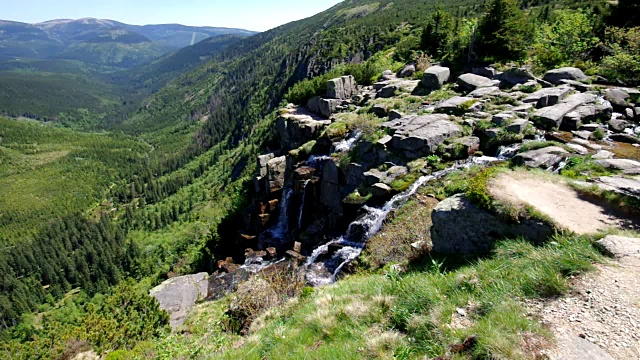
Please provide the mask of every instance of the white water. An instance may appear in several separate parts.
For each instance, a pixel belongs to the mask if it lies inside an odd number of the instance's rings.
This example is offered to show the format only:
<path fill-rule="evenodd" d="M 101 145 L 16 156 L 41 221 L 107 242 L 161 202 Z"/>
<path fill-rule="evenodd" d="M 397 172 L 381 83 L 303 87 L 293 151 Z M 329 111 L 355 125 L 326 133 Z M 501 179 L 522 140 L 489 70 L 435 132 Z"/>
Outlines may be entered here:
<path fill-rule="evenodd" d="M 484 164 L 497 161 L 500 159 L 490 157 L 472 158 L 466 161 L 460 162 L 449 168 L 420 178 L 406 191 L 393 197 L 381 208 L 362 207 L 368 213 L 350 224 L 346 234 L 316 248 L 306 261 L 307 270 L 306 277 L 309 283 L 316 286 L 335 282 L 337 277 L 346 265 L 359 256 L 368 239 L 379 231 L 388 214 L 402 205 L 405 201 L 416 193 L 418 189 L 430 181 L 440 178 L 456 170 L 469 167 L 475 164 Z M 322 260 L 322 256 L 328 254 L 330 247 L 341 247 L 330 258 Z"/>
<path fill-rule="evenodd" d="M 545 136 L 543 131 L 538 131 L 535 136 L 533 140 L 525 140 L 521 143 L 514 144 L 500 147 L 496 156 L 500 160 L 508 160 L 514 157 L 521 148 L 523 144 L 532 141 L 546 141 Z"/>
<path fill-rule="evenodd" d="M 269 231 L 273 237 L 279 240 L 284 240 L 288 233 L 288 217 L 287 212 L 290 198 L 293 193 L 293 189 L 289 187 L 283 190 L 282 198 L 280 204 L 280 211 L 279 215 L 278 222 L 275 227 L 270 230 Z"/>
<path fill-rule="evenodd" d="M 333 153 L 339 153 L 348 152 L 353 146 L 361 137 L 362 135 L 362 131 L 360 130 L 356 130 L 351 134 L 347 137 L 341 141 L 335 144 Z"/>
<path fill-rule="evenodd" d="M 311 180 L 306 180 L 304 183 L 302 193 L 301 205 L 298 218 L 298 228 L 301 229 L 302 227 L 303 215 L 305 204 L 306 190 L 307 186 Z"/>

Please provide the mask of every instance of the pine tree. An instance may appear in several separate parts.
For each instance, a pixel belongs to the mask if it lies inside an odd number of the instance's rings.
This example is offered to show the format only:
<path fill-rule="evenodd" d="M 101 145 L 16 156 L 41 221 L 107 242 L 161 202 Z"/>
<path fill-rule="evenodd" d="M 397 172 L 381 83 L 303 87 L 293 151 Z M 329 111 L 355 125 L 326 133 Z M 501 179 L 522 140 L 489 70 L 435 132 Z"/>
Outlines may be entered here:
<path fill-rule="evenodd" d="M 520 8 L 516 0 L 492 0 L 488 5 L 485 13 L 481 19 L 478 28 L 478 37 L 475 50 L 481 59 L 486 62 L 520 60 L 525 56 L 528 45 L 530 44 L 533 32 L 531 26 L 527 21 L 524 13 Z"/>

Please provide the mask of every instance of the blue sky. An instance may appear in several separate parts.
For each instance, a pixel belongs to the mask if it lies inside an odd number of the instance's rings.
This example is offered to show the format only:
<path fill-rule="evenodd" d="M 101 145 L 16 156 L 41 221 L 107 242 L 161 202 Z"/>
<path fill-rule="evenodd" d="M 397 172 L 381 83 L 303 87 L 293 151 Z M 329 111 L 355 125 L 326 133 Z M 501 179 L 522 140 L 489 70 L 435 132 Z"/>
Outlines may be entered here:
<path fill-rule="evenodd" d="M 13 0 L 0 0 L 0 19 L 33 23 L 54 19 L 67 18 L 74 19 L 87 17 L 104 18 L 132 24 L 145 24 L 178 23 L 188 25 L 234 27 L 262 31 L 296 20 L 308 17 L 327 9 L 341 1 L 337 0 Z"/>

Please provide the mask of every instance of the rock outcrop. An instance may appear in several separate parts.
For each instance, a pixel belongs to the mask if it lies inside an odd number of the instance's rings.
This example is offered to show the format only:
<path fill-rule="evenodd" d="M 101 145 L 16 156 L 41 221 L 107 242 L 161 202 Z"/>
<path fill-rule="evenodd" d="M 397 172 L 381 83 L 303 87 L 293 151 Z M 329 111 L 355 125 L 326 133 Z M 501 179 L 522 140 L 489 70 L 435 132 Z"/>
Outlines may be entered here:
<path fill-rule="evenodd" d="M 417 116 L 415 115 L 406 116 L 400 119 L 386 122 L 380 125 L 394 133 L 390 144 L 393 149 L 404 150 L 417 153 L 426 154 L 430 154 L 435 153 L 437 147 L 447 139 L 460 136 L 462 129 L 459 125 L 451 121 L 449 115 L 439 114 Z"/>
<path fill-rule="evenodd" d="M 449 198 L 439 203 L 432 213 L 432 221 L 431 236 L 434 252 L 447 255 L 460 254 L 477 254 L 488 253 L 493 247 L 494 241 L 509 237 L 522 237 L 537 243 L 544 242 L 553 232 L 552 227 L 546 224 L 529 220 L 525 220 L 517 224 L 511 224 L 501 219 L 494 214 L 475 205 L 463 193 Z"/>
<path fill-rule="evenodd" d="M 553 84 L 558 85 L 562 83 L 562 80 L 585 81 L 588 81 L 589 79 L 580 69 L 572 67 L 565 67 L 548 71 L 542 79 Z"/>
<path fill-rule="evenodd" d="M 167 280 L 150 291 L 150 296 L 154 297 L 160 305 L 160 308 L 168 312 L 170 316 L 170 324 L 173 329 L 183 324 L 190 309 L 195 305 L 197 301 L 206 297 L 208 293 L 208 273 L 198 273 L 200 274 L 188 275 L 174 278 Z"/>
<path fill-rule="evenodd" d="M 450 76 L 450 69 L 446 67 L 438 66 L 432 66 L 425 70 L 423 75 L 422 86 L 429 90 L 438 90 L 449 80 Z"/>

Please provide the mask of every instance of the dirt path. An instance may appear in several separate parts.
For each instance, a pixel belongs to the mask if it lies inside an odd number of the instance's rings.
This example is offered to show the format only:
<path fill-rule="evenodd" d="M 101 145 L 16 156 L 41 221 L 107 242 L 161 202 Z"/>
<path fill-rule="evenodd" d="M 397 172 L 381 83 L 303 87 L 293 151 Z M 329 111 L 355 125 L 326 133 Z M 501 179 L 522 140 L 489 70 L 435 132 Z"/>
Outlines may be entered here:
<path fill-rule="evenodd" d="M 606 243 L 602 245 L 619 259 L 614 264 L 598 266 L 598 271 L 574 279 L 572 292 L 566 296 L 558 299 L 534 301 L 529 304 L 532 311 L 556 336 L 557 345 L 545 354 L 552 360 L 559 359 L 594 360 L 604 359 L 635 360 L 640 359 L 640 288 L 637 283 L 640 278 L 640 239 L 610 236 L 604 239 L 612 239 L 615 243 Z"/>
<path fill-rule="evenodd" d="M 557 343 L 544 353 L 551 360 L 633 360 L 640 359 L 640 246 L 640 239 L 610 236 L 600 242 L 604 250 L 616 259 L 611 264 L 599 265 L 597 271 L 572 279 L 572 292 L 560 298 L 535 300 L 528 303 L 531 315 L 539 319 L 555 336 Z M 615 214 L 609 209 L 583 199 L 570 187 L 546 175 L 533 172 L 511 172 L 500 176 L 489 184 L 490 193 L 498 200 L 519 207 L 525 204 L 532 206 L 552 219 L 560 226 L 579 234 L 592 234 L 607 228 L 629 226 L 630 220 Z"/>
<path fill-rule="evenodd" d="M 498 200 L 522 207 L 523 203 L 534 207 L 539 211 L 551 218 L 560 226 L 579 234 L 591 234 L 607 228 L 624 225 L 629 220 L 617 216 L 601 206 L 580 198 L 576 192 L 565 184 L 553 182 L 543 175 L 529 172 L 515 172 L 502 175 L 490 183 L 490 192 Z"/>

